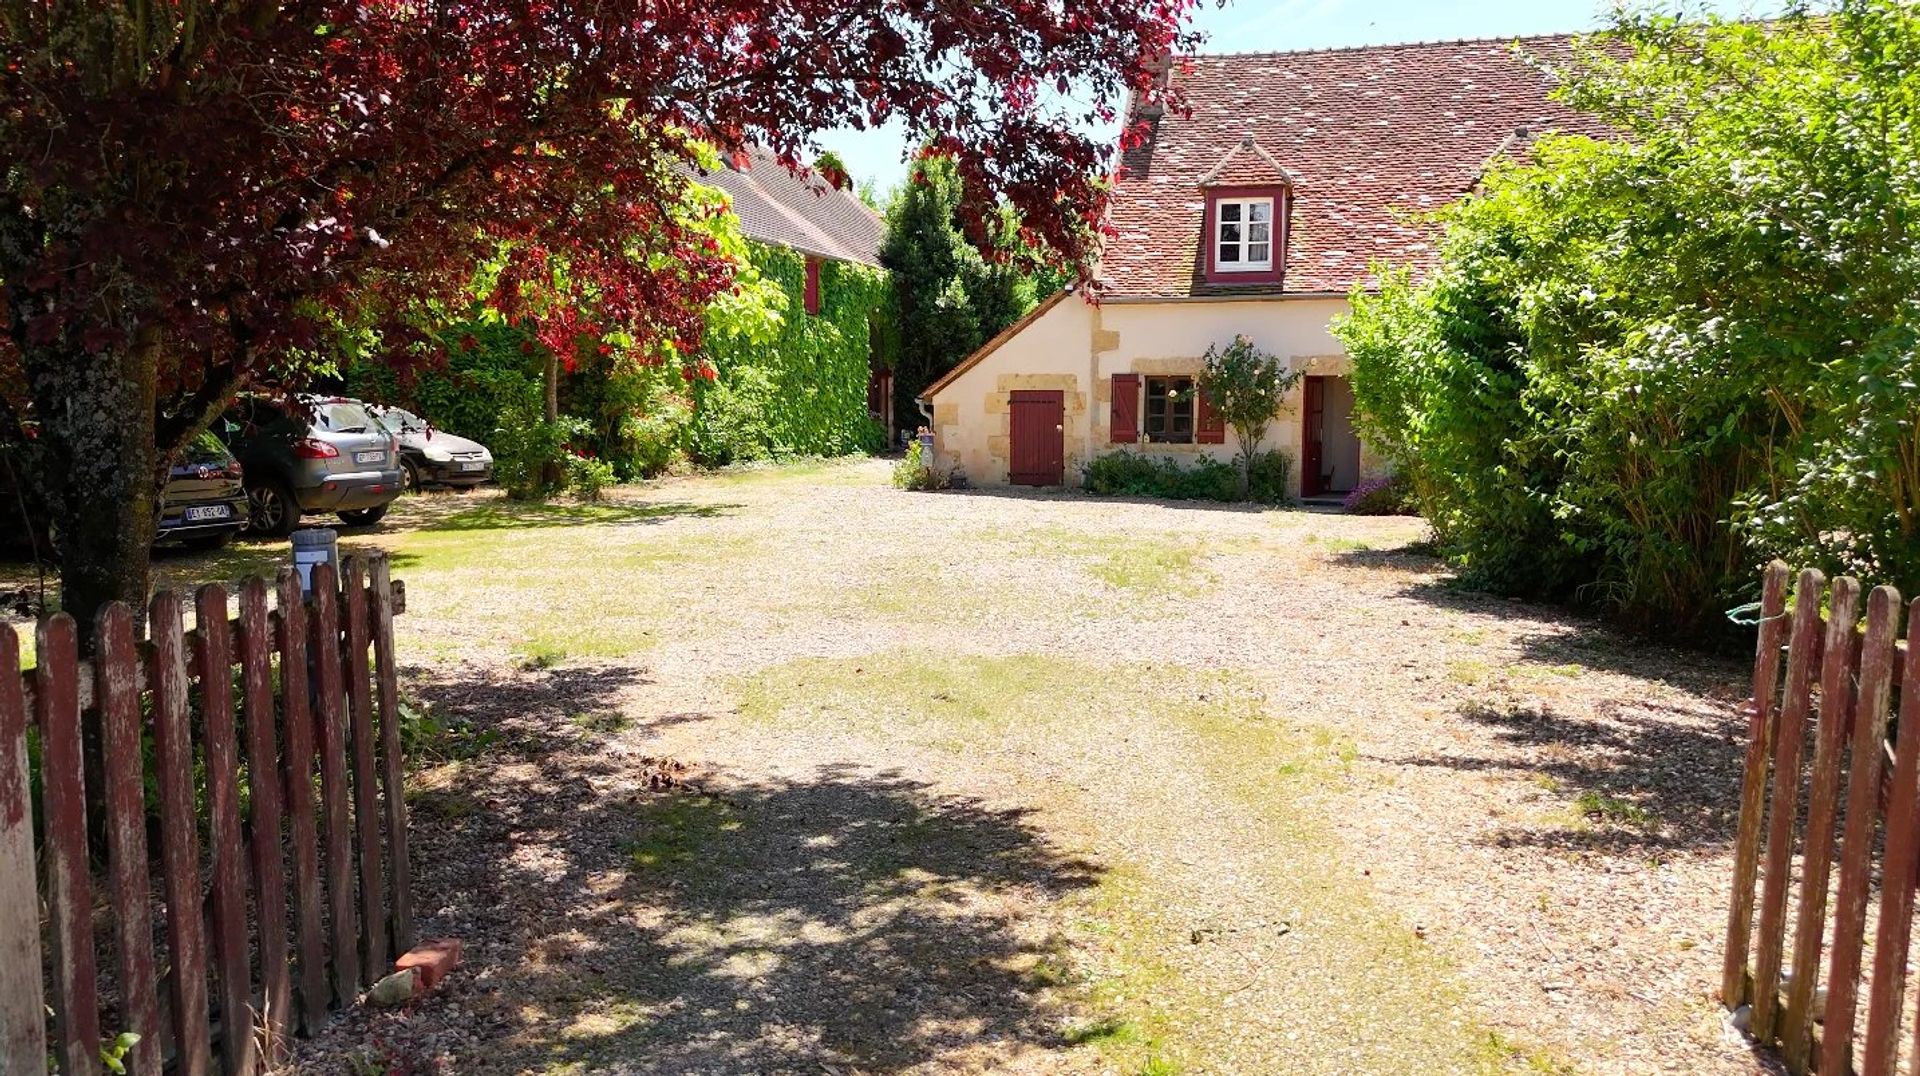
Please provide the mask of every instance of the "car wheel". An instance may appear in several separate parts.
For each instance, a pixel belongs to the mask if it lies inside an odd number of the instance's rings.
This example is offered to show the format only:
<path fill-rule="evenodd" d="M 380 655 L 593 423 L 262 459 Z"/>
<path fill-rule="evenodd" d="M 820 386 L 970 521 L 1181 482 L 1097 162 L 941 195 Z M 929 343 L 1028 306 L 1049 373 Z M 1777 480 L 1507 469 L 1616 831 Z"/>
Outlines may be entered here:
<path fill-rule="evenodd" d="M 421 492 L 424 488 L 418 466 L 412 459 L 402 459 L 403 487 L 406 491 L 414 493 Z"/>
<path fill-rule="evenodd" d="M 378 522 L 387 514 L 389 505 L 383 504 L 371 508 L 356 510 L 343 511 L 338 514 L 344 523 L 354 526 L 370 525 Z"/>
<path fill-rule="evenodd" d="M 248 486 L 246 490 L 249 502 L 249 532 L 262 537 L 287 537 L 299 526 L 301 512 L 290 487 L 283 481 L 269 478 Z"/>

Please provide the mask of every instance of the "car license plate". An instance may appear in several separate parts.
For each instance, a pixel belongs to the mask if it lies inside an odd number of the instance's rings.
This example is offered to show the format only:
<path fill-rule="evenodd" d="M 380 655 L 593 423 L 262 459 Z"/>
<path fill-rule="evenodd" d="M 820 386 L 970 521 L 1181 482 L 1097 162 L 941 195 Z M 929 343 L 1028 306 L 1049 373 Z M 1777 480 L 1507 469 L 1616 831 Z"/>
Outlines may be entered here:
<path fill-rule="evenodd" d="M 460 470 L 464 472 L 476 472 L 484 470 L 486 465 L 482 462 L 463 462 L 460 466 Z"/>
<path fill-rule="evenodd" d="M 354 462 L 359 463 L 377 463 L 384 462 L 386 455 L 385 451 L 375 450 L 369 451 L 358 451 L 354 453 Z"/>
<path fill-rule="evenodd" d="M 184 514 L 185 520 L 189 522 L 230 518 L 231 510 L 227 505 L 211 505 L 213 506 L 190 507 L 186 508 Z"/>

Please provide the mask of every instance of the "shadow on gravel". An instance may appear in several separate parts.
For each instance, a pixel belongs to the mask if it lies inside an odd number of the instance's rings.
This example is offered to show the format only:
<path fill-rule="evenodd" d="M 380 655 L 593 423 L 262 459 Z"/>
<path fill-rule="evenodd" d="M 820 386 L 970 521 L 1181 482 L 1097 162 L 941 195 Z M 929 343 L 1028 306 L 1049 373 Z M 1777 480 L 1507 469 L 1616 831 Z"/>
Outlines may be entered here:
<path fill-rule="evenodd" d="M 1431 548 L 1426 542 L 1415 542 L 1395 547 L 1344 549 L 1330 553 L 1326 559 L 1343 567 L 1422 572 L 1434 572 L 1444 570 L 1446 564 L 1431 552 Z"/>
<path fill-rule="evenodd" d="M 1731 841 L 1738 808 L 1744 729 L 1734 713 L 1680 712 L 1655 704 L 1622 704 L 1604 720 L 1571 717 L 1540 707 L 1500 708 L 1472 703 L 1459 712 L 1464 720 L 1491 729 L 1497 740 L 1518 749 L 1515 757 L 1427 756 L 1382 760 L 1397 765 L 1445 767 L 1464 771 L 1532 773 L 1544 789 L 1567 801 L 1568 825 L 1506 825 L 1485 839 L 1491 844 L 1638 854 L 1719 847 Z"/>
<path fill-rule="evenodd" d="M 617 695 L 639 679 L 630 669 L 560 669 L 537 675 L 415 678 L 409 693 L 499 739 L 490 748 L 424 774 L 414 800 L 414 856 L 423 934 L 466 938 L 468 967 L 405 1018 L 356 1010 L 314 1047 L 389 1067 L 420 1062 L 453 1041 L 452 1072 L 717 1073 L 896 1071 L 939 1059 L 970 1071 L 1034 1046 L 1062 1046 L 1062 1012 L 1048 1000 L 1061 975 L 1060 941 L 1033 927 L 1024 910 L 1098 883 L 1100 868 L 1053 846 L 1022 810 L 995 810 L 885 769 L 832 765 L 800 777 L 735 781 L 645 753 L 645 732 L 658 722 L 624 716 Z M 662 720 L 705 720 L 705 714 L 679 714 Z"/>
<path fill-rule="evenodd" d="M 660 503 L 544 504 L 496 499 L 488 503 L 455 511 L 427 520 L 416 529 L 428 532 L 461 532 L 524 528 L 533 529 L 596 525 L 622 525 L 656 523 L 678 518 L 714 518 L 730 514 L 740 505 L 696 504 L 677 502 Z"/>

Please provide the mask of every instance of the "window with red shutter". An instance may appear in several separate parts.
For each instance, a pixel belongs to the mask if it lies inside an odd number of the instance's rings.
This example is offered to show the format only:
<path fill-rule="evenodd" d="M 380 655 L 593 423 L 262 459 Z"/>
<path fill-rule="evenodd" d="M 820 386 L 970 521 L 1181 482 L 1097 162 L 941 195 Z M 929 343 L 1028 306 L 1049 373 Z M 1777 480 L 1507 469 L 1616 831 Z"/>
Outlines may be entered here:
<path fill-rule="evenodd" d="M 806 315 L 819 315 L 821 308 L 821 266 L 818 258 L 808 257 L 805 262 L 804 307 Z"/>
<path fill-rule="evenodd" d="M 1214 409 L 1205 391 L 1196 391 L 1196 401 L 1195 442 L 1202 444 L 1223 444 L 1225 439 L 1225 425 L 1221 415 Z"/>
<path fill-rule="evenodd" d="M 1110 439 L 1112 443 L 1136 443 L 1138 438 L 1139 396 L 1139 377 L 1135 373 L 1115 374 L 1111 380 L 1111 434 Z"/>

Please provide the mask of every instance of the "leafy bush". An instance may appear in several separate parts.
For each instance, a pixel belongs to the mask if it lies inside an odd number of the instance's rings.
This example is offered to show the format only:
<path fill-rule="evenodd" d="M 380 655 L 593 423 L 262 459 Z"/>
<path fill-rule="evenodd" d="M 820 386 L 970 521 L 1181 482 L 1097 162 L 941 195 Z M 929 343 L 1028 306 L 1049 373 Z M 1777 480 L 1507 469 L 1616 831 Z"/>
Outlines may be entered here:
<path fill-rule="evenodd" d="M 537 409 L 516 407 L 501 415 L 501 423 L 490 438 L 497 480 L 511 498 L 525 500 L 538 500 L 555 494 L 568 479 L 569 441 L 586 433 L 588 428 L 582 420 L 566 416 L 555 422 L 544 421 Z"/>
<path fill-rule="evenodd" d="M 604 460 L 578 453 L 569 453 L 565 459 L 567 491 L 584 501 L 601 501 L 605 489 L 615 483 L 616 477 L 613 466 Z"/>
<path fill-rule="evenodd" d="M 1248 480 L 1247 499 L 1259 504 L 1276 505 L 1290 503 L 1291 499 L 1288 488 L 1292 467 L 1292 456 L 1280 450 L 1253 453 L 1245 462 Z"/>
<path fill-rule="evenodd" d="M 774 457 L 777 438 L 768 416 L 776 389 L 769 371 L 756 366 L 736 366 L 725 371 L 718 379 L 699 390 L 697 406 L 688 431 L 688 447 L 694 460 L 712 466 L 763 461 Z"/>
<path fill-rule="evenodd" d="M 1525 163 L 1494 167 L 1479 193 L 1446 211 L 1439 269 L 1422 284 L 1389 272 L 1377 293 L 1355 293 L 1352 316 L 1336 328 L 1353 358 L 1357 424 L 1372 444 L 1396 462 L 1443 549 L 1478 586 L 1593 602 L 1631 626 L 1693 631 L 1721 621 L 1720 609 L 1751 598 L 1761 563 L 1775 556 L 1915 592 L 1920 583 L 1920 260 L 1913 257 L 1912 221 L 1920 218 L 1920 9 L 1888 0 L 1854 0 L 1816 17 L 1693 26 L 1653 16 L 1622 16 L 1615 47 L 1577 54 L 1557 93 L 1621 131 L 1619 139 L 1542 138 Z"/>
<path fill-rule="evenodd" d="M 1368 479 L 1361 482 L 1343 499 L 1343 508 L 1346 513 L 1358 515 L 1397 515 L 1408 514 L 1410 507 L 1404 480 L 1396 475 L 1383 478 Z"/>
<path fill-rule="evenodd" d="M 1209 457 L 1200 457 L 1187 467 L 1172 457 L 1151 458 L 1130 450 L 1117 450 L 1091 460 L 1083 470 L 1083 487 L 1094 494 L 1156 497 L 1175 500 L 1239 501 L 1240 468 Z M 1292 460 L 1284 451 L 1275 450 L 1257 454 L 1251 462 L 1250 499 L 1262 504 L 1280 504 L 1288 502 L 1287 486 Z"/>
<path fill-rule="evenodd" d="M 924 459 L 922 443 L 917 438 L 910 443 L 907 454 L 893 465 L 892 482 L 896 488 L 913 491 L 925 491 L 945 488 L 947 481 L 946 476 L 938 472 Z"/>

